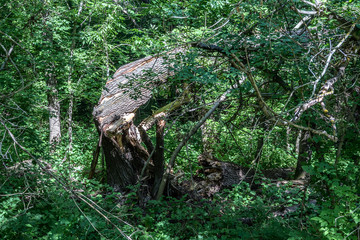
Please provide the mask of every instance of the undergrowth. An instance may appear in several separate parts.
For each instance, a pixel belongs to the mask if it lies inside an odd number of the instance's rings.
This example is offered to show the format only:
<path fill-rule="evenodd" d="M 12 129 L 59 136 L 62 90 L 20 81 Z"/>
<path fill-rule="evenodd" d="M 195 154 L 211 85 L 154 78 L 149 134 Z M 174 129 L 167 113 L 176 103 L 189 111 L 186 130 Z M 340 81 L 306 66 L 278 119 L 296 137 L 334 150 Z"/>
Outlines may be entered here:
<path fill-rule="evenodd" d="M 29 166 L 21 177 L 16 173 L 0 176 L 3 184 L 1 188 L 0 233 L 3 239 L 122 239 L 122 234 L 129 236 L 133 239 L 317 239 L 307 224 L 310 213 L 304 213 L 304 209 L 300 208 L 291 213 L 275 217 L 275 212 L 290 206 L 299 204 L 302 200 L 302 191 L 296 191 L 286 186 L 280 188 L 265 182 L 260 190 L 251 190 L 247 183 L 243 183 L 216 195 L 211 199 L 204 199 L 200 201 L 193 201 L 186 195 L 179 199 L 170 197 L 164 198 L 160 201 L 148 201 L 145 206 L 139 206 L 136 192 L 131 192 L 126 195 L 114 192 L 109 187 L 94 180 L 74 179 L 64 187 L 56 181 L 45 174 L 36 173 L 37 166 Z M 307 211 L 312 207 L 306 203 Z"/>

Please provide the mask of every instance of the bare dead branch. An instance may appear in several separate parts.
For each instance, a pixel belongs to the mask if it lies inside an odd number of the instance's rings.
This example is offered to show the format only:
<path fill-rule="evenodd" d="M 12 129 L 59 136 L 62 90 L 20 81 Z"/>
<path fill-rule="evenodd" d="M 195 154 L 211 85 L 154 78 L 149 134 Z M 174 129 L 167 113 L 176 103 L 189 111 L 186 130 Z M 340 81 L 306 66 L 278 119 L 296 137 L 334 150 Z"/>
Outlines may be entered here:
<path fill-rule="evenodd" d="M 320 90 L 317 97 L 308 101 L 307 102 L 303 104 L 295 110 L 295 114 L 292 120 L 293 122 L 298 120 L 302 114 L 304 112 L 311 107 L 318 103 L 322 102 L 325 96 L 327 96 L 333 94 L 333 93 L 334 92 L 330 91 L 333 87 L 333 86 L 340 78 L 344 76 L 345 72 L 346 64 L 343 64 L 339 69 L 337 75 L 331 79 L 327 80 Z"/>
<path fill-rule="evenodd" d="M 180 143 L 172 154 L 169 163 L 163 176 L 158 190 L 155 199 L 159 200 L 160 198 L 163 194 L 168 178 L 173 167 L 178 154 L 185 145 L 189 139 L 193 136 L 206 120 L 210 117 L 220 104 L 222 102 L 227 99 L 227 94 L 229 94 L 230 93 L 232 89 L 228 89 L 225 93 L 223 93 L 216 103 L 213 106 L 201 119 L 190 131 L 188 134 L 186 134 L 181 143 Z M 238 84 L 232 87 L 237 89 Z"/>

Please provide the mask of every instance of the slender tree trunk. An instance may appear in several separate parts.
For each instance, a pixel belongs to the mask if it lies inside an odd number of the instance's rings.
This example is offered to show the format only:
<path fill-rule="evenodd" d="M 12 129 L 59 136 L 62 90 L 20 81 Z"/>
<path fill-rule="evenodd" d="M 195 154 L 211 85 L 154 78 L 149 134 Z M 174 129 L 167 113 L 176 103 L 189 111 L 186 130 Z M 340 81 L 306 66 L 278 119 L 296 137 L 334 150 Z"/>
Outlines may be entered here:
<path fill-rule="evenodd" d="M 74 91 L 72 87 L 72 83 L 73 65 L 73 52 L 75 45 L 75 43 L 74 36 L 73 36 L 73 40 L 70 54 L 70 59 L 71 63 L 70 64 L 70 68 L 68 78 L 69 99 L 68 114 L 68 139 L 69 143 L 68 145 L 68 149 L 69 155 L 72 151 L 73 133 L 72 128 L 73 120 L 73 116 L 74 96 Z M 73 35 L 77 32 L 76 31 L 76 28 L 74 26 Z"/>
<path fill-rule="evenodd" d="M 310 162 L 312 154 L 311 146 L 310 142 L 311 134 L 309 131 L 302 131 L 299 144 L 299 151 L 296 169 L 295 172 L 294 179 L 299 180 L 297 179 L 301 179 L 305 177 L 306 173 L 303 169 L 302 166 Z"/>
<path fill-rule="evenodd" d="M 49 121 L 49 131 L 50 133 L 49 142 L 52 147 L 52 150 L 54 150 L 60 141 L 61 137 L 61 129 L 60 108 L 60 103 L 58 97 L 58 91 L 56 87 L 57 85 L 57 80 L 55 74 L 51 72 L 51 73 L 48 74 L 47 86 L 49 90 L 48 89 L 47 97 L 48 101 Z"/>
<path fill-rule="evenodd" d="M 72 115 L 73 117 L 73 111 L 74 99 L 73 92 L 71 92 L 70 95 L 68 111 L 68 142 L 69 140 L 68 149 L 69 155 L 72 151 L 73 135 L 72 123 L 73 125 L 73 120 Z"/>
<path fill-rule="evenodd" d="M 46 80 L 47 88 L 47 94 L 49 117 L 49 142 L 51 146 L 51 153 L 53 153 L 61 139 L 61 125 L 60 104 L 58 96 L 57 84 L 56 67 L 55 62 L 50 62 L 48 68 L 46 71 L 47 82 Z M 46 11 L 43 17 L 43 23 L 45 31 L 44 36 L 47 43 L 47 47 L 52 50 L 53 44 L 53 34 L 51 30 L 50 31 L 51 27 L 47 26 L 47 19 L 49 18 L 50 12 Z"/>

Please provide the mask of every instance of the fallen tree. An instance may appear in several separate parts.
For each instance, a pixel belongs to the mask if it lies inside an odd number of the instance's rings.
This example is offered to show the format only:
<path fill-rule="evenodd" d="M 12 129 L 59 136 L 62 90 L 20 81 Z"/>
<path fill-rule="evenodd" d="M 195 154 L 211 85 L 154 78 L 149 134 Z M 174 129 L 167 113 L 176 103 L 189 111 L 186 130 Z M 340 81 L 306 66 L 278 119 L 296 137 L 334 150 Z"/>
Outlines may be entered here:
<path fill-rule="evenodd" d="M 100 137 L 96 152 L 95 152 L 90 174 L 90 178 L 94 176 L 95 168 L 101 147 L 103 148 L 107 167 L 107 182 L 117 191 L 125 191 L 127 187 L 141 183 L 140 199 L 149 196 L 158 199 L 163 195 L 165 189 L 177 156 L 181 149 L 222 102 L 226 100 L 232 89 L 227 89 L 218 100 L 214 102 L 212 107 L 183 139 L 174 152 L 165 171 L 164 166 L 164 135 L 165 121 L 169 113 L 190 101 L 186 83 L 181 95 L 174 101 L 160 108 L 152 114 L 144 119 L 136 126 L 134 122 L 139 108 L 147 103 L 152 96 L 152 89 L 166 83 L 166 79 L 174 74 L 170 69 L 171 64 L 166 59 L 173 58 L 177 53 L 182 53 L 184 49 L 177 49 L 166 54 L 166 58 L 162 56 L 144 58 L 123 66 L 116 71 L 113 78 L 107 82 L 98 104 L 94 109 L 93 114 Z M 155 147 L 146 132 L 156 123 L 156 144 Z M 236 83 L 232 88 L 238 88 Z"/>

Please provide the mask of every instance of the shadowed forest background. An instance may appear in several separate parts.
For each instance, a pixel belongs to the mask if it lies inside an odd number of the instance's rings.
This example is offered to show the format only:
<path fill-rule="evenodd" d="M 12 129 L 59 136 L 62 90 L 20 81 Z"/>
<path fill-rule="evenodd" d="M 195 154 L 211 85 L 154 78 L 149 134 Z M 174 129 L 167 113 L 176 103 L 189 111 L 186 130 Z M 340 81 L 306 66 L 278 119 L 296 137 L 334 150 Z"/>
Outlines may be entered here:
<path fill-rule="evenodd" d="M 0 0 L 0 236 L 4 239 L 360 239 L 360 66 L 359 61 L 360 39 L 360 2 L 356 0 L 209 0 L 173 0 L 79 0 L 57 1 L 52 0 L 8 1 Z"/>

